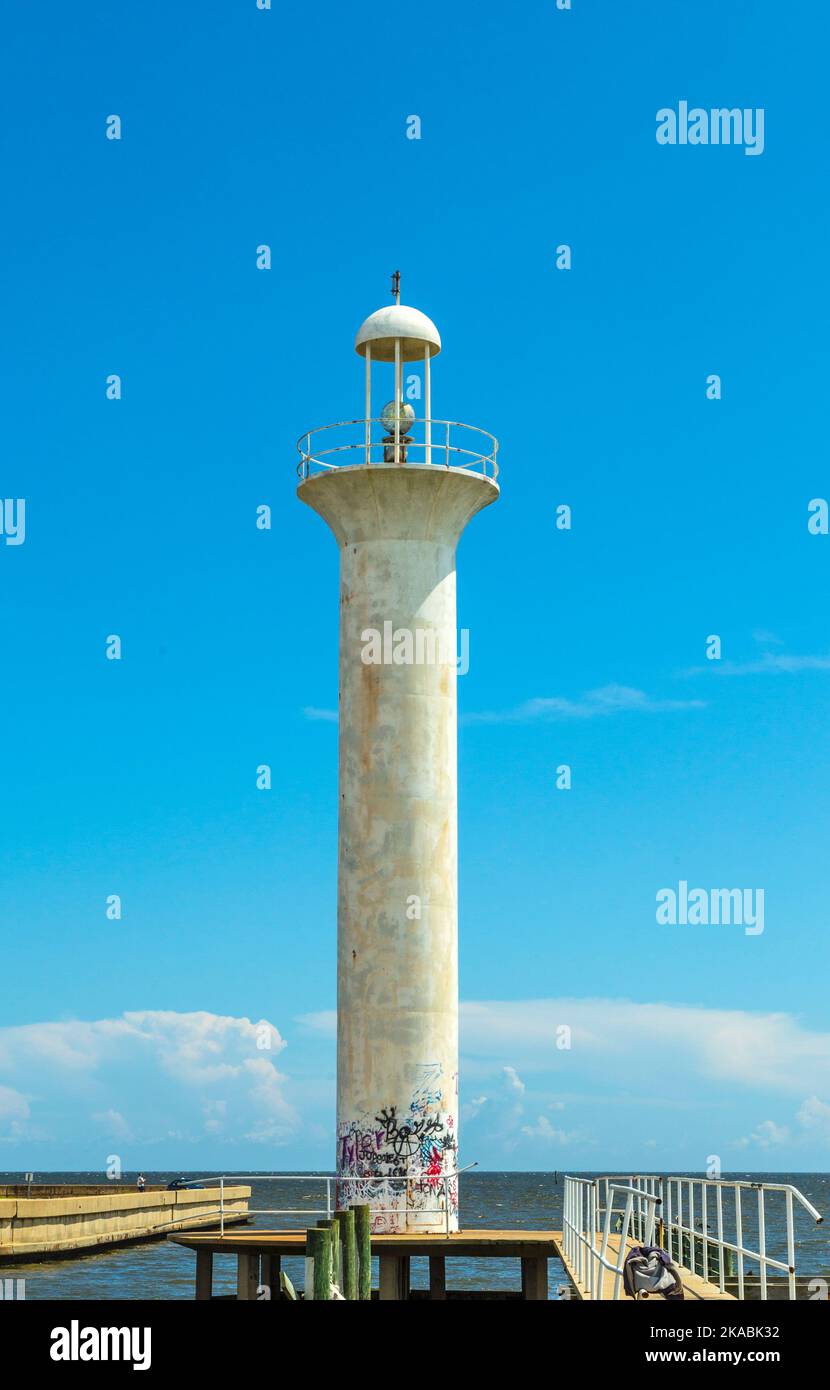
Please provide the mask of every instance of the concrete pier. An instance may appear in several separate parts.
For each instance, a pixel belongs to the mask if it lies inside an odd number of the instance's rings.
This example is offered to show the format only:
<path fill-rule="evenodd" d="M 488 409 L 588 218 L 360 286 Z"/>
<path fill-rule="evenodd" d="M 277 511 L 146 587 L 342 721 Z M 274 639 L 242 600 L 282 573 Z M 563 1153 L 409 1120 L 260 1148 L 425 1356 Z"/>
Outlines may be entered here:
<path fill-rule="evenodd" d="M 79 1254 L 129 1242 L 166 1238 L 171 1232 L 210 1228 L 220 1224 L 218 1188 L 172 1190 L 149 1186 L 142 1192 L 105 1184 L 93 1185 L 0 1186 L 0 1262 L 23 1262 Z M 246 1222 L 251 1187 L 235 1184 L 224 1188 L 225 1225 Z"/>

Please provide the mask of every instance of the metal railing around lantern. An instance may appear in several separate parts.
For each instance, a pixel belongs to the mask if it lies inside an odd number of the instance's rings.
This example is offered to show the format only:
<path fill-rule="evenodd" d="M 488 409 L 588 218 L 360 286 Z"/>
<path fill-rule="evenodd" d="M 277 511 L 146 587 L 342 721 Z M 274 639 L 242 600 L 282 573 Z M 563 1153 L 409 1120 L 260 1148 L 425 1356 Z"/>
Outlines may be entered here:
<path fill-rule="evenodd" d="M 426 466 L 466 470 L 495 481 L 498 475 L 498 440 L 486 430 L 459 422 L 416 419 L 406 425 L 406 433 L 390 434 L 381 419 L 340 421 L 307 431 L 298 440 L 297 447 L 301 457 L 296 472 L 302 481 L 315 473 L 340 467 L 369 466 Z"/>

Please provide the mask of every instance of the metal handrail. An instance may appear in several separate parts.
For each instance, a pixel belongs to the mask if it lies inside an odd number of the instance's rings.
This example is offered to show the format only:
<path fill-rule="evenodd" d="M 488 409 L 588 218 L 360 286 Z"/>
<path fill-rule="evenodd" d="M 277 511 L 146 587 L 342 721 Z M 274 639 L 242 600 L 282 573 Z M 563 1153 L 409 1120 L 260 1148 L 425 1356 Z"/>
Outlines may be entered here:
<path fill-rule="evenodd" d="M 406 425 L 406 435 L 390 436 L 382 420 L 377 418 L 335 422 L 306 431 L 296 442 L 301 457 L 296 471 L 302 481 L 312 475 L 315 469 L 326 470 L 344 466 L 410 465 L 447 468 L 456 467 L 496 479 L 499 471 L 497 460 L 498 440 L 483 428 L 456 421 L 417 419 Z M 321 449 L 316 441 L 312 449 L 312 439 L 333 430 L 359 427 L 359 437 Z M 451 431 L 469 431 L 489 441 L 487 448 L 467 448 Z M 341 463 L 330 461 L 331 456 L 344 453 L 357 456 L 354 462 Z M 444 430 L 443 442 L 433 436 L 433 427 L 440 427 Z M 381 426 L 384 432 L 380 437 L 372 438 L 372 426 Z M 423 433 L 423 438 L 415 438 L 411 432 Z"/>
<path fill-rule="evenodd" d="M 663 1199 L 633 1185 L 611 1179 L 583 1179 L 565 1174 L 564 1181 L 563 1235 L 565 1252 L 577 1279 L 596 1301 L 602 1300 L 602 1269 L 614 1273 L 613 1300 L 618 1302 L 635 1199 L 649 1211 L 642 1236 L 648 1244 L 653 1240 L 656 1211 Z M 626 1199 L 616 1263 L 607 1257 L 615 1193 L 626 1193 Z M 605 1183 L 606 1203 L 600 1250 L 595 1243 L 599 1233 L 600 1181 Z"/>
<path fill-rule="evenodd" d="M 479 1165 L 476 1161 L 450 1173 L 443 1174 L 375 1175 L 344 1176 L 327 1174 L 224 1174 L 186 1180 L 181 1183 L 181 1187 L 202 1186 L 211 1182 L 219 1182 L 219 1204 L 216 1209 L 220 1217 L 220 1236 L 224 1236 L 225 1216 L 224 1186 L 226 1182 L 235 1183 L 246 1181 L 269 1182 L 320 1182 L 326 1185 L 326 1208 L 247 1208 L 247 1215 L 264 1214 L 282 1216 L 296 1215 L 332 1217 L 334 1210 L 331 1194 L 331 1185 L 362 1183 L 376 1179 L 385 1183 L 427 1183 L 434 1188 L 440 1183 L 444 1194 L 444 1206 L 417 1208 L 418 1215 L 441 1215 L 445 1222 L 445 1228 L 449 1233 L 450 1208 L 448 1184 L 454 1181 L 462 1174 Z M 383 1215 L 398 1214 L 398 1207 L 381 1207 L 371 1204 L 372 1213 Z"/>
<path fill-rule="evenodd" d="M 725 1253 L 729 1251 L 737 1256 L 738 1297 L 743 1300 L 745 1288 L 744 1259 L 758 1260 L 761 1300 L 767 1299 L 767 1272 L 769 1267 L 787 1274 L 789 1300 L 796 1299 L 794 1216 L 793 1199 L 797 1201 L 819 1225 L 824 1218 L 793 1184 L 757 1183 L 742 1180 L 702 1179 L 671 1176 L 666 1179 L 668 1195 L 666 1232 L 670 1256 L 674 1244 L 682 1256 L 684 1236 L 688 1238 L 691 1268 L 695 1269 L 697 1240 L 701 1245 L 703 1277 L 708 1279 L 710 1264 L 709 1247 L 714 1245 L 718 1267 L 718 1283 L 722 1292 L 725 1288 Z M 767 1193 L 784 1193 L 787 1253 L 785 1262 L 768 1255 L 766 1249 L 766 1197 Z M 745 1190 L 757 1193 L 757 1228 L 759 1250 L 754 1250 L 744 1243 L 741 1193 Z M 735 1227 L 735 1241 L 725 1240 L 723 1234 L 723 1196 L 725 1189 L 733 1192 Z M 709 1235 L 708 1192 L 715 1188 L 717 1236 Z M 695 1218 L 696 1190 L 700 1193 L 700 1228 L 698 1232 Z M 683 1184 L 687 1189 L 688 1225 L 683 1222 Z M 677 1219 L 672 1216 L 673 1189 L 677 1200 Z"/>
<path fill-rule="evenodd" d="M 717 1282 L 721 1292 L 725 1292 L 728 1254 L 736 1255 L 738 1299 L 745 1298 L 745 1258 L 759 1261 L 761 1299 L 768 1298 L 767 1269 L 779 1270 L 787 1275 L 789 1300 L 796 1299 L 794 1202 L 799 1203 L 818 1225 L 824 1218 L 793 1184 L 651 1175 L 587 1179 L 565 1176 L 564 1236 L 565 1252 L 580 1283 L 590 1290 L 593 1298 L 601 1297 L 601 1272 L 604 1267 L 615 1273 L 613 1298 L 618 1298 L 620 1277 L 627 1252 L 629 1229 L 647 1245 L 653 1242 L 655 1215 L 660 1212 L 658 1242 L 678 1264 L 696 1273 L 699 1253 L 703 1278 L 709 1281 L 713 1276 L 712 1264 L 717 1264 Z M 766 1253 L 766 1195 L 784 1193 L 787 1249 L 786 1262 Z M 628 1193 L 617 1264 L 612 1266 L 605 1256 L 616 1192 Z M 744 1243 L 741 1194 L 745 1189 L 757 1194 L 758 1251 Z M 724 1191 L 732 1191 L 735 1240 L 724 1233 Z M 605 1188 L 605 1224 L 601 1250 L 595 1249 L 601 1209 L 600 1191 Z M 708 1197 L 714 1189 L 716 1231 L 710 1234 Z M 684 1213 L 684 1186 L 687 1206 Z"/>

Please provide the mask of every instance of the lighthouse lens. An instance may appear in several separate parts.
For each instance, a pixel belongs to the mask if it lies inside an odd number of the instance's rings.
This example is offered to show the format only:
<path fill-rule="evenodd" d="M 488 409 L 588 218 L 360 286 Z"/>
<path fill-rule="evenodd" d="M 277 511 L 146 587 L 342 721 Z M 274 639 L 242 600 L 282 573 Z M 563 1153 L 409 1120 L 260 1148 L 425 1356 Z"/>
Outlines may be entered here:
<path fill-rule="evenodd" d="M 388 434 L 392 435 L 395 431 L 396 414 L 399 419 L 399 430 L 401 435 L 405 435 L 416 417 L 413 407 L 407 403 L 402 404 L 398 413 L 396 409 L 396 405 L 393 401 L 386 404 L 381 413 L 381 421 Z"/>

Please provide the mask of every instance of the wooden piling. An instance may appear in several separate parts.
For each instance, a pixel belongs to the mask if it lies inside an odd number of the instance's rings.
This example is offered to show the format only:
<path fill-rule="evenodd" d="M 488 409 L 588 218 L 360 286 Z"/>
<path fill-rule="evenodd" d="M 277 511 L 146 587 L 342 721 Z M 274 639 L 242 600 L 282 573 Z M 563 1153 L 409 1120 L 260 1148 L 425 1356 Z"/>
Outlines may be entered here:
<path fill-rule="evenodd" d="M 329 1229 L 331 1242 L 331 1277 L 342 1293 L 342 1260 L 341 1235 L 339 1223 L 335 1212 L 334 1217 L 318 1220 L 316 1224 L 318 1228 Z"/>
<path fill-rule="evenodd" d="M 306 1259 L 312 1262 L 311 1288 L 306 1287 L 305 1296 L 315 1301 L 330 1301 L 331 1271 L 331 1232 L 327 1227 L 309 1228 L 306 1234 Z"/>
<path fill-rule="evenodd" d="M 357 1253 L 355 1219 L 354 1209 L 347 1209 L 336 1214 L 336 1218 L 340 1227 L 343 1283 L 341 1289 L 346 1299 L 350 1301 L 358 1300 Z"/>
<path fill-rule="evenodd" d="M 279 1300 L 281 1292 L 281 1263 L 280 1254 L 262 1253 L 260 1263 L 260 1273 L 261 1285 L 268 1291 L 263 1296 L 272 1300 Z"/>
<path fill-rule="evenodd" d="M 336 1256 L 334 1280 L 344 1298 L 346 1297 L 345 1290 L 345 1268 L 346 1264 L 345 1245 L 345 1226 L 344 1221 L 345 1213 L 337 1210 L 334 1214 L 333 1237 L 334 1245 Z"/>
<path fill-rule="evenodd" d="M 197 1300 L 210 1300 L 212 1296 L 213 1252 L 209 1250 L 198 1250 L 196 1258 L 196 1289 L 195 1296 Z"/>
<path fill-rule="evenodd" d="M 429 1300 L 446 1301 L 446 1279 L 445 1256 L 429 1256 Z"/>
<path fill-rule="evenodd" d="M 368 1205 L 357 1205 L 352 1208 L 355 1215 L 355 1223 L 358 1265 L 358 1299 L 363 1300 L 371 1300 L 372 1284 L 371 1259 L 371 1213 Z"/>
<path fill-rule="evenodd" d="M 237 1300 L 257 1301 L 259 1282 L 259 1255 L 257 1251 L 244 1252 L 240 1251 L 237 1256 Z"/>

